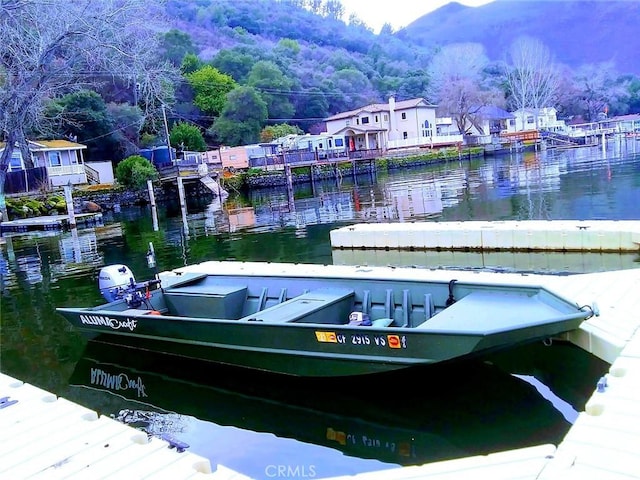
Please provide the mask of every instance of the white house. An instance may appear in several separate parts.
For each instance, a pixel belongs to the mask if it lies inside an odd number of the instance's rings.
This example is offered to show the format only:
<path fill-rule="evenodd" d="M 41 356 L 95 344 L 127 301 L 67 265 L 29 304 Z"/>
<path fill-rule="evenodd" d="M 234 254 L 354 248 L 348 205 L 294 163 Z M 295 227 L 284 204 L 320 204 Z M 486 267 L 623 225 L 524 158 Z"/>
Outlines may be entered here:
<path fill-rule="evenodd" d="M 567 127 L 564 121 L 557 119 L 557 110 L 553 107 L 546 107 L 538 109 L 527 108 L 517 110 L 512 112 L 514 117 L 509 121 L 507 131 L 510 133 L 531 130 L 544 130 L 554 132 L 563 133 L 567 131 Z"/>
<path fill-rule="evenodd" d="M 34 167 L 46 167 L 50 187 L 67 185 L 70 181 L 71 185 L 87 184 L 87 176 L 84 163 L 83 151 L 87 146 L 66 140 L 41 140 L 33 141 L 29 140 L 28 145 Z M 19 149 L 15 148 L 9 165 L 9 172 L 23 170 L 27 167 Z M 4 148 L 4 144 L 0 142 L 0 153 Z"/>
<path fill-rule="evenodd" d="M 418 98 L 396 102 L 392 95 L 387 104 L 375 103 L 350 111 L 339 113 L 325 119 L 328 133 L 332 135 L 341 135 L 345 137 L 348 151 L 378 149 L 386 150 L 395 148 L 455 145 L 462 142 L 462 137 L 459 133 L 449 134 L 438 131 L 436 116 L 436 106 L 429 104 L 424 98 Z"/>

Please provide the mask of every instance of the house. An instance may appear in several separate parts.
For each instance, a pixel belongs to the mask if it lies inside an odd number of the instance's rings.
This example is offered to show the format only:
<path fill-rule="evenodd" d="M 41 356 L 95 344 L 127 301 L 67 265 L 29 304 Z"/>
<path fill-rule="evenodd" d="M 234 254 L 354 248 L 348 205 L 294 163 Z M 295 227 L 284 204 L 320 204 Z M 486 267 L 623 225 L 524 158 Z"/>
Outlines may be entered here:
<path fill-rule="evenodd" d="M 477 108 L 468 115 L 469 125 L 465 134 L 465 144 L 484 145 L 489 144 L 502 133 L 506 132 L 510 124 L 515 118 L 513 114 L 494 105 L 487 105 Z"/>
<path fill-rule="evenodd" d="M 320 134 L 306 134 L 300 135 L 292 134 L 273 140 L 272 143 L 277 145 L 277 152 L 280 153 L 284 151 L 298 151 L 317 152 L 319 158 L 324 158 L 346 155 L 346 141 L 344 135 L 331 135 L 324 133 Z"/>
<path fill-rule="evenodd" d="M 628 115 L 623 115 L 612 117 L 608 120 L 608 122 L 616 125 L 616 131 L 619 133 L 623 133 L 629 136 L 633 136 L 637 137 L 640 136 L 640 114 L 626 114 Z"/>
<path fill-rule="evenodd" d="M 84 145 L 67 140 L 39 140 L 35 141 L 29 140 L 28 146 L 34 168 L 44 168 L 48 178 L 47 182 L 49 187 L 56 187 L 70 184 L 75 185 L 88 184 L 83 155 L 83 150 L 88 148 Z M 15 148 L 10 162 L 8 172 L 14 172 L 27 170 L 28 164 L 23 158 L 20 150 Z M 4 144 L 0 142 L 0 153 L 4 148 Z"/>
<path fill-rule="evenodd" d="M 429 104 L 424 98 L 417 98 L 396 102 L 395 97 L 391 96 L 388 103 L 375 103 L 353 110 L 336 114 L 324 120 L 328 134 L 344 136 L 349 151 L 379 149 L 385 150 L 412 147 L 426 147 L 454 145 L 462 142 L 462 136 L 457 132 L 450 134 L 437 130 L 436 106 Z"/>
<path fill-rule="evenodd" d="M 260 143 L 258 144 L 243 145 L 234 147 L 222 146 L 216 150 L 208 151 L 203 154 L 204 159 L 208 165 L 217 169 L 222 169 L 228 171 L 245 170 L 251 167 L 266 167 L 275 163 L 276 151 L 277 145 L 270 143 Z"/>
<path fill-rule="evenodd" d="M 508 133 L 518 132 L 532 130 L 542 130 L 559 133 L 564 133 L 568 130 L 565 121 L 557 119 L 557 110 L 553 107 L 545 107 L 540 109 L 526 108 L 517 110 L 512 113 L 514 117 L 509 122 L 507 130 Z"/>

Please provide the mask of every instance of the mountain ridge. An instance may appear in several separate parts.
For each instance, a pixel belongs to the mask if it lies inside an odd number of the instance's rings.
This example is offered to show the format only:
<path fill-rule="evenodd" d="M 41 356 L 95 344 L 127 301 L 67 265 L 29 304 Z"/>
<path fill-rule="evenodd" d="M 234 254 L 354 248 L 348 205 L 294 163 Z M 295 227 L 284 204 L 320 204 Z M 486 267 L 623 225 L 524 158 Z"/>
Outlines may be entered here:
<path fill-rule="evenodd" d="M 420 46 L 442 46 L 447 44 L 472 42 L 483 44 L 491 60 L 502 60 L 512 42 L 520 36 L 530 36 L 538 39 L 546 45 L 558 61 L 572 68 L 578 68 L 584 64 L 612 61 L 619 73 L 640 74 L 640 61 L 635 54 L 640 48 L 640 37 L 636 34 L 637 22 L 640 17 L 640 2 L 616 0 L 612 1 L 576 0 L 547 1 L 541 0 L 496 0 L 491 3 L 476 7 L 469 7 L 453 2 L 417 19 L 397 33 L 399 38 L 410 40 Z"/>

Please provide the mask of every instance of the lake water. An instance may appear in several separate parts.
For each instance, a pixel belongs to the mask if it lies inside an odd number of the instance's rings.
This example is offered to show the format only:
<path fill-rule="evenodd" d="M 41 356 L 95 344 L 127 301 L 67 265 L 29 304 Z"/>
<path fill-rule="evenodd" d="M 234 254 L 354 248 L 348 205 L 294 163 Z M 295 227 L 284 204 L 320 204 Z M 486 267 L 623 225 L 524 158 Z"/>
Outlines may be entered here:
<path fill-rule="evenodd" d="M 188 450 L 256 479 L 285 478 L 320 478 L 423 463 L 545 443 L 560 442 L 608 365 L 572 345 L 532 345 L 479 361 L 450 366 L 419 369 L 362 380 L 290 380 L 85 341 L 54 312 L 56 306 L 88 306 L 101 302 L 96 279 L 99 268 L 112 263 L 129 264 L 139 280 L 151 277 L 144 258 L 150 241 L 154 244 L 160 269 L 166 269 L 208 260 L 226 260 L 352 264 L 387 264 L 442 268 L 468 268 L 565 274 L 637 267 L 638 254 L 466 254 L 460 253 L 332 251 L 328 235 L 332 229 L 357 222 L 560 219 L 640 219 L 640 143 L 632 139 L 599 147 L 549 151 L 434 165 L 296 187 L 292 199 L 284 189 L 261 190 L 245 195 L 232 195 L 224 202 L 190 199 L 186 217 L 175 204 L 159 208 L 156 231 L 149 208 L 134 208 L 104 215 L 104 226 L 71 232 L 7 236 L 0 248 L 1 295 L 0 371 L 158 435 L 166 432 L 190 445 Z"/>

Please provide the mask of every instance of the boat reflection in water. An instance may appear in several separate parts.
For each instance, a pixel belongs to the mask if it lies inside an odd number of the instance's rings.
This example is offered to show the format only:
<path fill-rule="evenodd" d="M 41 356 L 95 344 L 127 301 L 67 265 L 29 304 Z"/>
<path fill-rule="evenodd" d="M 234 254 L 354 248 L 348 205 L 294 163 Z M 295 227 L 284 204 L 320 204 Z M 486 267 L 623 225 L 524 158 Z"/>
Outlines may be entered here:
<path fill-rule="evenodd" d="M 113 394 L 119 398 L 101 399 L 102 414 L 112 414 L 145 429 L 150 434 L 168 433 L 182 441 L 179 416 L 191 416 L 217 424 L 258 432 L 268 432 L 280 437 L 332 448 L 348 456 L 400 465 L 413 465 L 528 446 L 559 442 L 571 426 L 561 412 L 531 384 L 487 362 L 459 362 L 362 377 L 313 379 L 294 378 L 218 365 L 91 341 L 70 380 L 71 385 L 92 388 L 74 392 L 74 398 L 85 400 L 99 390 Z M 193 453 L 207 455 L 192 448 Z"/>

